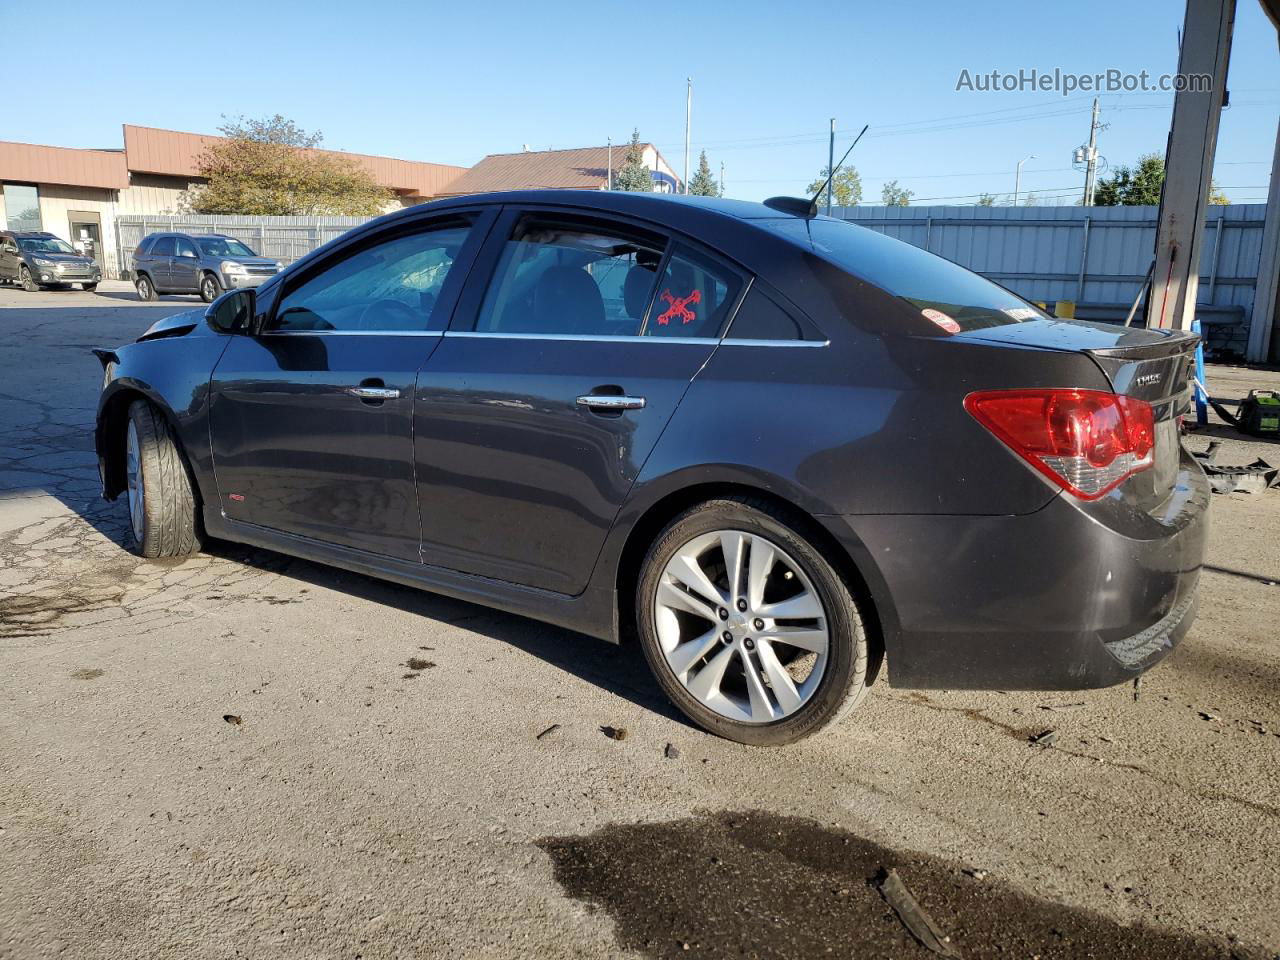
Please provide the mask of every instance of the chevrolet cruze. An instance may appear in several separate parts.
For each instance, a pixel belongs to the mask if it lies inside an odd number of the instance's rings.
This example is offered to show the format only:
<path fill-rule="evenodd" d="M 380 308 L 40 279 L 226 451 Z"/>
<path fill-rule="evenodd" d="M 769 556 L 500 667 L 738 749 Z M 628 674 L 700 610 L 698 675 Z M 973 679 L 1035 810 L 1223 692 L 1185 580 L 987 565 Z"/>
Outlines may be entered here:
<path fill-rule="evenodd" d="M 1129 681 L 1163 657 L 1191 626 L 1205 545 L 1208 495 L 1204 474 L 1179 443 L 1195 337 L 1053 318 L 1007 290 L 930 253 L 786 201 L 761 204 L 627 193 L 554 191 L 473 196 L 418 206 L 374 221 L 313 252 L 258 288 L 230 291 L 208 308 L 162 319 L 132 344 L 98 353 L 106 370 L 95 433 L 105 497 L 127 496 L 133 537 L 146 558 L 189 555 L 208 537 L 239 541 L 527 615 L 613 641 L 638 640 L 659 684 L 685 714 L 706 729 L 749 744 L 783 744 L 819 730 L 856 706 L 885 663 L 896 687 L 1072 689 Z"/>

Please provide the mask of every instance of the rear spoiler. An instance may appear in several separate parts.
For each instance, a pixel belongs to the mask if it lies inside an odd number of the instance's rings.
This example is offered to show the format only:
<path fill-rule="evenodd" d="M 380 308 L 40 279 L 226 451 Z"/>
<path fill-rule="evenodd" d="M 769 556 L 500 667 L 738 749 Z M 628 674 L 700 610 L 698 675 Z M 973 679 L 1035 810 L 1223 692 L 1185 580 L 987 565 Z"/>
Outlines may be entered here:
<path fill-rule="evenodd" d="M 1163 343 L 1146 343 L 1138 345 L 1127 345 L 1089 349 L 1083 351 L 1100 358 L 1107 358 L 1119 360 L 1145 360 L 1162 359 L 1182 355 L 1192 351 L 1200 339 L 1199 335 L 1189 331 L 1177 330 L 1160 331 L 1148 330 L 1147 332 L 1159 332 L 1167 336 Z"/>

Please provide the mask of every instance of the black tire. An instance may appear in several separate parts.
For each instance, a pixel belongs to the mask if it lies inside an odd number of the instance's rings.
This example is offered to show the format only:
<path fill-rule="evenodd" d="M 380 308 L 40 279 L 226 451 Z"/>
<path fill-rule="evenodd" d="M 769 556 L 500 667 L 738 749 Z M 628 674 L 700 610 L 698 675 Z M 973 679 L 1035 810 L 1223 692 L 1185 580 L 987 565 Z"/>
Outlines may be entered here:
<path fill-rule="evenodd" d="M 20 277 L 20 283 L 23 289 L 28 292 L 38 292 L 41 286 L 36 282 L 29 269 L 25 265 L 21 268 Z"/>
<path fill-rule="evenodd" d="M 199 288 L 199 293 L 203 301 L 207 303 L 214 301 L 223 292 L 221 284 L 217 277 L 211 273 L 204 273 L 201 278 Z"/>
<path fill-rule="evenodd" d="M 804 524 L 765 501 L 734 497 L 705 502 L 675 517 L 656 538 L 643 562 L 636 598 L 637 624 L 641 645 L 654 676 L 673 703 L 691 720 L 708 731 L 745 744 L 762 746 L 788 744 L 813 734 L 855 709 L 864 699 L 868 691 L 869 646 L 859 608 L 849 588 L 824 555 L 799 530 Z M 829 633 L 827 660 L 823 675 L 806 702 L 785 718 L 765 723 L 749 723 L 731 719 L 703 704 L 687 689 L 668 664 L 659 641 L 654 609 L 658 586 L 668 562 L 680 548 L 698 536 L 718 530 L 735 530 L 764 537 L 785 550 L 810 580 L 822 605 Z"/>
<path fill-rule="evenodd" d="M 81 285 L 84 292 L 95 292 L 99 284 L 95 283 L 86 283 Z"/>
<path fill-rule="evenodd" d="M 139 299 L 145 301 L 153 301 L 157 299 L 157 294 L 154 285 L 148 276 L 144 274 L 140 274 L 135 282 L 135 286 Z"/>
<path fill-rule="evenodd" d="M 180 557 L 197 553 L 201 545 L 195 492 L 188 466 L 166 419 L 150 402 L 140 399 L 131 403 L 126 431 L 126 464 L 128 460 L 128 427 L 136 431 L 142 509 L 140 518 L 135 516 L 133 496 L 129 497 L 131 528 L 139 554 L 147 558 Z"/>

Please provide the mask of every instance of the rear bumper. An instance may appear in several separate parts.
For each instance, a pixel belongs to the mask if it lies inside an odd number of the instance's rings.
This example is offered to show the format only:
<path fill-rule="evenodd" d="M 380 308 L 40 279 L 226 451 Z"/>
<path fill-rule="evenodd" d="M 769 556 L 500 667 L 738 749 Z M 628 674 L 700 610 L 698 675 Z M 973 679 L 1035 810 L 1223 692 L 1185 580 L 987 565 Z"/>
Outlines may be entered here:
<path fill-rule="evenodd" d="M 1088 505 L 1062 494 L 1034 514 L 1013 517 L 887 516 L 827 517 L 823 522 L 862 565 L 882 624 L 891 683 L 902 688 L 1081 689 L 1109 686 L 1135 678 L 1168 654 L 1190 629 L 1196 615 L 1198 583 L 1206 546 L 1209 488 L 1201 467 L 1184 451 L 1174 492 L 1155 516 L 1135 511 L 1116 496 Z"/>

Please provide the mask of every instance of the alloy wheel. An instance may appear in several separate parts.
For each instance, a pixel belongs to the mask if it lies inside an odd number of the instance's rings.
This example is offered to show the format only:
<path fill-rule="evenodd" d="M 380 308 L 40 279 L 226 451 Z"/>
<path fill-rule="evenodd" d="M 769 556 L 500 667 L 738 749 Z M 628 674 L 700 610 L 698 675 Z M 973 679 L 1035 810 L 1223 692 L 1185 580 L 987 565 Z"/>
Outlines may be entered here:
<path fill-rule="evenodd" d="M 207 302 L 211 302 L 217 297 L 218 288 L 215 280 L 211 276 L 206 275 L 202 282 L 202 297 Z"/>
<path fill-rule="evenodd" d="M 131 420 L 128 426 L 126 452 L 126 468 L 129 511 L 133 534 L 139 544 L 143 543 L 145 520 L 145 494 L 141 469 L 140 447 L 136 427 Z"/>
<path fill-rule="evenodd" d="M 827 666 L 830 639 L 827 616 L 817 590 L 801 566 L 777 544 L 760 535 L 738 530 L 719 530 L 697 536 L 680 547 L 665 565 L 654 599 L 654 623 L 667 666 L 687 691 L 706 707 L 731 720 L 756 724 L 779 721 L 801 709 L 817 689 Z"/>

